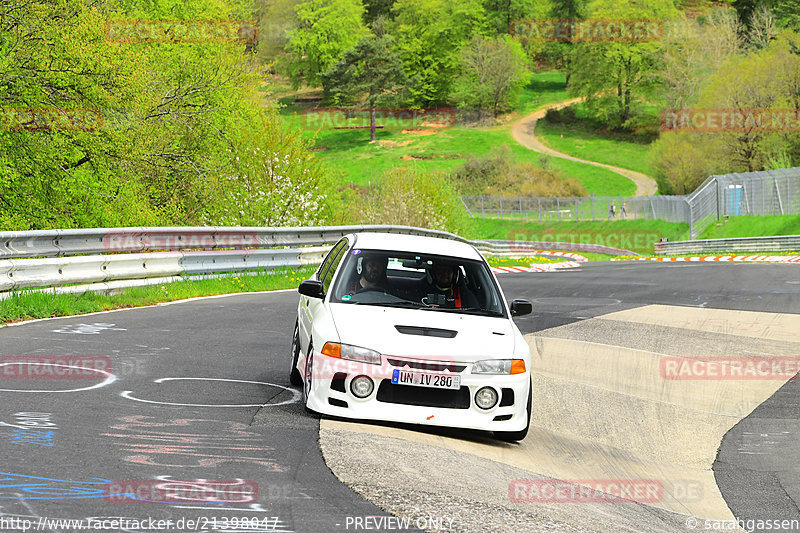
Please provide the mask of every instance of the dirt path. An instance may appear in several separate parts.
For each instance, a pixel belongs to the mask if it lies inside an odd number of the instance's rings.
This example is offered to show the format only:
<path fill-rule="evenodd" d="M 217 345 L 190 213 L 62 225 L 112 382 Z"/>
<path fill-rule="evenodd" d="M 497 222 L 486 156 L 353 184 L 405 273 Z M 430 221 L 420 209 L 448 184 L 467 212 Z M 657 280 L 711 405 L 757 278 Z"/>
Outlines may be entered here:
<path fill-rule="evenodd" d="M 583 100 L 583 98 L 574 98 L 568 100 L 548 105 L 517 121 L 512 127 L 512 135 L 517 142 L 534 151 L 551 156 L 583 163 L 605 168 L 632 180 L 636 185 L 636 196 L 647 196 L 656 194 L 657 186 L 655 180 L 644 174 L 635 171 L 575 157 L 556 151 L 546 145 L 536 136 L 534 132 L 537 121 L 544 116 L 549 109 L 559 109 L 570 106 Z"/>

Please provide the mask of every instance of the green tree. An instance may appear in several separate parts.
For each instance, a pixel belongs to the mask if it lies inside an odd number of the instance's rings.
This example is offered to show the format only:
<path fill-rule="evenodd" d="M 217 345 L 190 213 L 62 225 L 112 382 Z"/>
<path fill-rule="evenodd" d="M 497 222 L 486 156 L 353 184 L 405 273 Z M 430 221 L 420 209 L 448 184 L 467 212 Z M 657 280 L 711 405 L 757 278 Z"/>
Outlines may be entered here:
<path fill-rule="evenodd" d="M 699 108 L 726 109 L 745 113 L 749 110 L 782 110 L 791 109 L 800 114 L 800 55 L 792 53 L 792 44 L 790 36 L 783 34 L 767 49 L 735 57 L 716 72 L 699 98 Z M 748 171 L 762 170 L 769 160 L 784 152 L 798 153 L 791 148 L 796 148 L 800 137 L 797 132 L 789 131 L 766 132 L 754 125 L 746 125 L 744 131 L 723 132 L 715 136 L 715 141 L 721 143 L 724 148 L 724 158 L 733 169 Z"/>
<path fill-rule="evenodd" d="M 684 18 L 674 21 L 669 32 L 665 36 L 660 53 L 661 60 L 659 76 L 662 80 L 664 95 L 669 109 L 685 109 L 695 102 L 699 93 L 708 82 L 710 76 L 742 49 L 738 20 L 734 11 L 728 8 L 714 9 L 701 25 L 695 20 Z"/>
<path fill-rule="evenodd" d="M 453 97 L 460 107 L 476 107 L 482 110 L 489 109 L 496 118 L 501 111 L 507 110 L 516 99 L 526 79 L 527 69 L 527 58 L 520 44 L 507 36 L 488 38 L 481 36 L 474 36 L 470 42 L 461 49 L 461 63 L 462 71 L 457 80 Z"/>
<path fill-rule="evenodd" d="M 359 0 L 306 0 L 296 6 L 298 27 L 288 32 L 287 50 L 291 52 L 291 59 L 288 65 L 288 72 L 296 89 L 303 80 L 309 86 L 321 86 L 321 75 L 341 58 L 345 51 L 352 47 L 369 32 L 363 22 L 364 7 Z"/>
<path fill-rule="evenodd" d="M 776 0 L 772 7 L 779 26 L 791 29 L 796 32 L 800 32 L 800 0 Z"/>
<path fill-rule="evenodd" d="M 395 39 L 394 48 L 401 60 L 405 71 L 410 80 L 409 91 L 410 105 L 426 107 L 447 103 L 453 82 L 459 70 L 459 49 L 476 34 L 482 33 L 485 25 L 485 13 L 479 0 L 465 0 L 461 2 L 452 2 L 448 0 L 397 0 L 393 8 L 394 20 L 388 25 L 389 32 Z"/>
<path fill-rule="evenodd" d="M 0 229 L 23 229 L 176 224 L 198 224 L 213 218 L 230 199 L 221 193 L 228 177 L 242 172 L 242 156 L 258 148 L 281 159 L 303 150 L 288 141 L 277 117 L 270 115 L 259 122 L 254 115 L 263 102 L 258 90 L 260 83 L 245 42 L 181 42 L 163 32 L 126 41 L 113 38 L 112 28 L 120 26 L 120 4 L 102 0 L 38 0 L 13 13 L 0 11 L 0 31 L 4 37 L 0 57 L 0 100 L 3 122 L 0 131 Z M 246 18 L 250 3 L 243 0 L 197 0 L 190 3 L 174 0 L 146 3 L 124 0 L 121 5 L 127 21 L 163 20 L 204 21 Z M 321 171 L 307 157 L 290 158 L 293 170 L 320 188 L 316 195 L 324 195 Z M 292 193 L 307 194 L 300 186 L 280 194 L 281 202 L 301 210 Z M 32 110 L 37 117 L 53 115 L 58 123 L 26 119 L 27 125 L 14 120 L 14 114 L 30 117 Z M 66 120 L 72 111 L 100 118 L 88 124 Z"/>
<path fill-rule="evenodd" d="M 541 8 L 541 4 L 546 3 L 539 0 L 485 0 L 483 6 L 486 13 L 486 22 L 488 31 L 496 35 L 509 33 L 511 26 L 514 21 L 534 16 L 536 10 Z"/>
<path fill-rule="evenodd" d="M 392 8 L 394 4 L 395 0 L 364 0 L 365 11 L 364 16 L 364 21 L 366 25 L 371 25 L 378 19 L 382 17 L 387 19 L 391 17 Z"/>
<path fill-rule="evenodd" d="M 340 61 L 331 67 L 322 77 L 326 99 L 336 105 L 348 105 L 363 99 L 370 111 L 370 141 L 376 141 L 376 127 L 375 112 L 377 106 L 395 102 L 407 82 L 400 60 L 392 50 L 390 37 L 368 36 L 359 41 L 356 46 L 346 52 Z"/>
<path fill-rule="evenodd" d="M 585 19 L 587 4 L 587 0 L 552 0 L 552 6 L 550 16 L 555 19 L 575 21 Z M 571 57 L 574 47 L 574 43 L 571 39 L 566 42 L 553 43 L 549 47 L 549 55 L 554 58 L 556 63 L 564 70 L 566 79 L 566 86 L 570 88 L 570 81 L 572 73 L 572 64 Z"/>
<path fill-rule="evenodd" d="M 633 116 L 633 106 L 643 97 L 650 93 L 657 85 L 656 73 L 658 69 L 660 42 L 629 42 L 609 40 L 605 42 L 593 42 L 581 43 L 575 47 L 571 92 L 577 95 L 587 97 L 589 109 L 608 126 L 630 128 Z M 656 0 L 644 4 L 628 0 L 594 0 L 589 7 L 589 18 L 600 20 L 648 20 L 666 22 L 676 19 L 679 15 L 671 0 Z"/>

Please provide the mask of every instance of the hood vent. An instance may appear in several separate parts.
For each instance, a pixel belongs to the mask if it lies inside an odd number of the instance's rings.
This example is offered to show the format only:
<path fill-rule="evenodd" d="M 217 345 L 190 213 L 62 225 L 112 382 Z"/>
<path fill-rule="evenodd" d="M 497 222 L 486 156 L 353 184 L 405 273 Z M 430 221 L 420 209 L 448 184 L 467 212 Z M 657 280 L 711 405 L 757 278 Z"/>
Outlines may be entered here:
<path fill-rule="evenodd" d="M 457 335 L 457 331 L 451 330 L 417 326 L 410 326 L 396 325 L 395 327 L 398 332 L 402 334 L 447 338 L 453 338 Z"/>

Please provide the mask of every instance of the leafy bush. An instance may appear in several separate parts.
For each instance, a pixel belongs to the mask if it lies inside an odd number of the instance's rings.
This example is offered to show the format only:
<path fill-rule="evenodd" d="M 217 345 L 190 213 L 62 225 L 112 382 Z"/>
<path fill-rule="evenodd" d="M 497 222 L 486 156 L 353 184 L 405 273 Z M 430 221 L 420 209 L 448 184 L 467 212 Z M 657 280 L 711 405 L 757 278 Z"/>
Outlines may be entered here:
<path fill-rule="evenodd" d="M 549 123 L 560 124 L 569 124 L 577 122 L 579 120 L 576 115 L 576 111 L 575 106 L 569 106 L 559 109 L 554 108 L 548 109 L 544 117 L 544 120 Z"/>
<path fill-rule="evenodd" d="M 446 174 L 427 172 L 414 165 L 398 166 L 384 173 L 380 183 L 365 200 L 366 209 L 360 222 L 372 224 L 406 225 L 453 232 L 462 233 L 469 229 L 469 219 L 456 191 Z"/>
<path fill-rule="evenodd" d="M 274 110 L 254 114 L 247 125 L 243 125 L 234 138 L 235 143 L 232 151 L 232 165 L 212 182 L 212 201 L 205 210 L 202 222 L 207 225 L 281 226 L 313 225 L 324 221 L 328 215 L 329 176 L 309 151 L 308 141 L 303 140 L 300 132 L 284 130 Z"/>
<path fill-rule="evenodd" d="M 453 172 L 454 180 L 462 193 L 511 196 L 584 196 L 588 193 L 581 184 L 575 180 L 562 178 L 555 170 L 540 168 L 529 162 L 518 163 L 513 158 L 510 150 L 506 145 L 494 149 L 484 157 L 471 157 Z"/>
<path fill-rule="evenodd" d="M 712 163 L 711 154 L 714 150 L 711 145 L 712 141 L 710 134 L 694 134 L 666 132 L 652 146 L 650 152 L 651 166 L 655 171 L 655 177 L 660 194 L 687 194 L 695 190 L 714 170 Z"/>

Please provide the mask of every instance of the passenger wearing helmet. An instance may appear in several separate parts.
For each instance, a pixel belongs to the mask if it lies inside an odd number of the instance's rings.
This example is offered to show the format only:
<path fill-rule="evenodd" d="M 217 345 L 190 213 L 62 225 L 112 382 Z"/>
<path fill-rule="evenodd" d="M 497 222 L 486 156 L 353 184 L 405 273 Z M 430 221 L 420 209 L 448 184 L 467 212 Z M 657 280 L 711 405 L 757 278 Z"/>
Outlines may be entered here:
<path fill-rule="evenodd" d="M 431 266 L 428 272 L 428 286 L 426 304 L 447 308 L 479 308 L 479 303 L 474 294 L 466 287 L 461 278 L 461 268 L 457 265 L 436 260 Z"/>
<path fill-rule="evenodd" d="M 388 264 L 388 257 L 374 254 L 365 254 L 357 259 L 356 271 L 360 276 L 353 284 L 350 292 L 355 293 L 367 290 L 386 290 L 387 284 L 386 271 Z"/>

